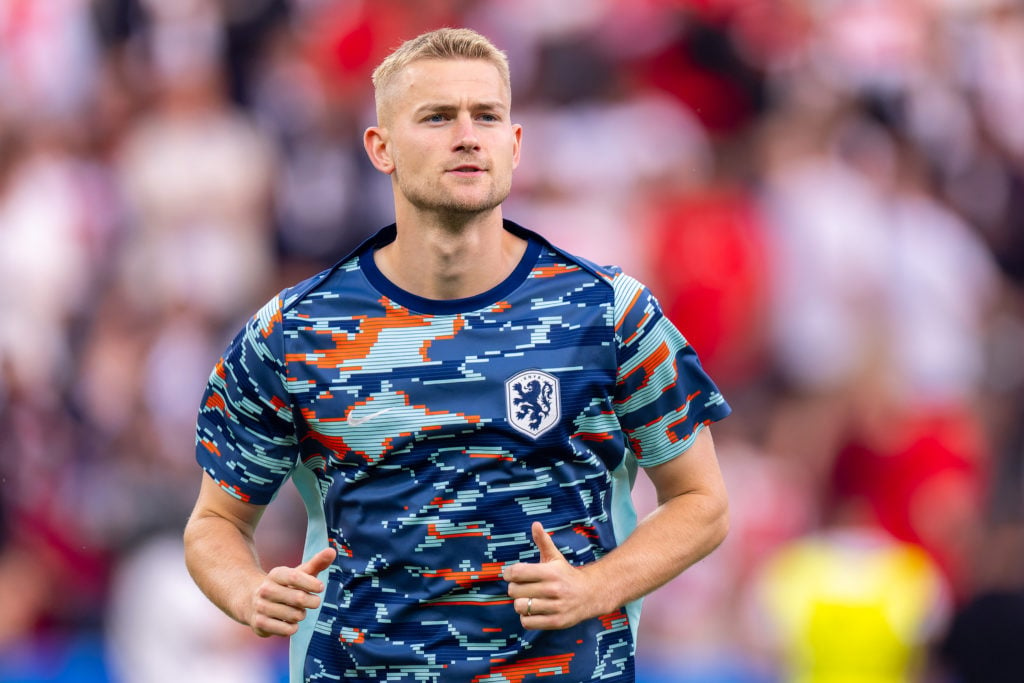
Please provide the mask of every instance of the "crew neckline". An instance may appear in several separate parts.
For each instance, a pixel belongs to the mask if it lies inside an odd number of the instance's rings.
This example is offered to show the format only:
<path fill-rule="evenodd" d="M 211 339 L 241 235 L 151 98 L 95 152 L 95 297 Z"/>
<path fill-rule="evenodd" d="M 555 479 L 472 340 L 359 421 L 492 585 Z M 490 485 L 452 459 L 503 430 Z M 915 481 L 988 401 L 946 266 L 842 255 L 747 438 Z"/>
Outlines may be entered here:
<path fill-rule="evenodd" d="M 429 299 L 412 293 L 397 286 L 382 273 L 375 262 L 374 251 L 394 241 L 397 235 L 396 225 L 392 224 L 381 230 L 359 257 L 359 265 L 371 285 L 388 298 L 406 308 L 425 314 L 448 315 L 469 312 L 486 308 L 506 298 L 526 280 L 538 260 L 542 245 L 531 233 L 510 221 L 504 219 L 503 228 L 527 241 L 527 247 L 518 264 L 509 276 L 495 286 L 479 294 L 469 297 L 454 299 Z"/>

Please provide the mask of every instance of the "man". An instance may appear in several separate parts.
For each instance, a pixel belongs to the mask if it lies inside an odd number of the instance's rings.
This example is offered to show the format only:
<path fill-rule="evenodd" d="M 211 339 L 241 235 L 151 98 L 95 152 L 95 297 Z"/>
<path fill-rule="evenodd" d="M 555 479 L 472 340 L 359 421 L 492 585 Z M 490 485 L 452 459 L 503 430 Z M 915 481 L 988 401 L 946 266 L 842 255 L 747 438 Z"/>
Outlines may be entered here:
<path fill-rule="evenodd" d="M 510 121 L 510 85 L 506 57 L 483 37 L 466 29 L 441 29 L 408 41 L 374 71 L 378 125 L 365 131 L 364 144 L 373 165 L 392 179 L 397 219 L 333 268 L 281 293 L 265 306 L 235 339 L 211 375 L 198 420 L 197 459 L 207 472 L 185 533 L 187 565 L 200 588 L 225 612 L 262 635 L 291 636 L 292 680 L 511 681 L 533 674 L 567 681 L 632 680 L 639 599 L 711 551 L 726 534 L 726 497 L 707 423 L 726 416 L 730 409 L 647 289 L 615 268 L 602 268 L 566 254 L 501 215 L 519 157 L 522 129 Z M 289 476 L 302 493 L 310 517 L 305 556 L 301 565 L 261 570 L 252 537 L 262 511 Z M 638 526 L 628 494 L 639 464 L 656 486 L 661 506 Z"/>

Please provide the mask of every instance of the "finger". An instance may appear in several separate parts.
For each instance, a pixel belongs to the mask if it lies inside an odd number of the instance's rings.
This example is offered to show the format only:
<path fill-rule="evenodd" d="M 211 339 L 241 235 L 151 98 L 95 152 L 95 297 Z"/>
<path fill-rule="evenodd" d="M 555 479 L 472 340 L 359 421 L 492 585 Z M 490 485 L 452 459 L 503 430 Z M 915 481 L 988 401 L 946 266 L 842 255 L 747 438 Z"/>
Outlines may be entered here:
<path fill-rule="evenodd" d="M 541 522 L 533 522 L 532 529 L 532 533 L 533 539 L 540 552 L 540 562 L 546 562 L 565 559 L 551 538 L 545 530 Z"/>
<path fill-rule="evenodd" d="M 316 576 L 321 572 L 331 566 L 337 554 L 335 549 L 329 547 L 322 550 L 305 562 L 297 567 L 301 571 L 310 575 Z"/>
<path fill-rule="evenodd" d="M 255 615 L 251 625 L 252 630 L 260 637 L 278 636 L 289 637 L 298 631 L 298 624 L 279 620 L 263 615 Z"/>
<path fill-rule="evenodd" d="M 274 577 L 279 583 L 312 593 L 318 593 L 324 591 L 324 584 L 316 577 L 319 573 L 328 568 L 336 557 L 336 551 L 332 548 L 325 548 L 302 564 L 287 572 L 287 576 Z"/>
<path fill-rule="evenodd" d="M 528 563 L 523 562 L 507 567 L 503 572 L 503 579 L 508 583 L 508 594 L 514 598 L 526 596 L 528 591 L 534 591 L 527 585 L 545 581 L 552 576 L 550 569 L 543 564 L 538 562 Z"/>
<path fill-rule="evenodd" d="M 520 598 L 514 600 L 514 610 L 523 617 L 534 617 L 545 614 L 544 607 L 544 600 L 536 597 Z"/>
<path fill-rule="evenodd" d="M 304 620 L 308 610 L 290 605 L 281 603 L 266 602 L 259 605 L 259 612 L 262 616 L 271 620 L 290 624 L 294 624 Z"/>
<path fill-rule="evenodd" d="M 320 603 L 320 597 L 310 589 L 295 584 L 305 581 L 310 582 L 316 581 L 314 578 L 290 568 L 280 568 L 271 571 L 268 577 L 269 581 L 264 582 L 257 591 L 256 598 L 266 604 L 280 604 L 304 610 L 317 608 Z"/>
<path fill-rule="evenodd" d="M 301 604 L 303 600 L 320 601 L 317 597 L 298 590 L 288 589 L 287 593 L 292 595 L 289 599 L 297 602 L 284 602 L 280 593 L 281 586 L 276 589 L 270 587 L 261 589 L 254 606 L 254 611 L 250 623 L 252 630 L 261 637 L 276 636 L 290 636 L 297 631 L 297 624 L 305 618 L 306 610 Z"/>
<path fill-rule="evenodd" d="M 299 567 L 290 567 L 284 566 L 271 569 L 267 576 L 270 582 L 286 590 L 291 589 L 307 594 L 317 594 L 324 590 L 324 584 L 315 576 L 311 575 Z M 283 599 L 284 591 L 278 594 L 277 602 L 292 602 L 293 600 Z"/>

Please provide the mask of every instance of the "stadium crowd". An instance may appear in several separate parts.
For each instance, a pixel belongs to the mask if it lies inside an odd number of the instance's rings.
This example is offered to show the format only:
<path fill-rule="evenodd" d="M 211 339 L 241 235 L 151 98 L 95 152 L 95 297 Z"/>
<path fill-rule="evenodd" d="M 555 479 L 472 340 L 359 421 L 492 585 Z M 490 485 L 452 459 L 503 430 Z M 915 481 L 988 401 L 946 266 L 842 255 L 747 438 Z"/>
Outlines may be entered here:
<path fill-rule="evenodd" d="M 714 432 L 731 497 L 732 532 L 721 549 L 646 601 L 639 650 L 642 681 L 816 681 L 829 669 L 855 671 L 854 681 L 1024 681 L 1023 652 L 997 636 L 1024 625 L 1024 51 L 1024 2 L 1013 0 L 184 0 L 2 0 L 0 7 L 0 486 L 0 680 L 273 681 L 281 674 L 281 643 L 257 639 L 208 605 L 185 575 L 179 538 L 200 478 L 192 453 L 198 398 L 213 363 L 242 320 L 278 290 L 329 265 L 391 217 L 389 185 L 366 161 L 360 138 L 373 116 L 369 70 L 402 39 L 441 25 L 470 25 L 508 51 L 525 150 L 504 215 L 593 260 L 618 264 L 650 285 L 736 409 Z M 302 547 L 303 512 L 297 503 L 270 514 L 259 539 L 266 564 L 291 562 Z M 640 484 L 636 498 L 649 509 L 651 492 Z"/>

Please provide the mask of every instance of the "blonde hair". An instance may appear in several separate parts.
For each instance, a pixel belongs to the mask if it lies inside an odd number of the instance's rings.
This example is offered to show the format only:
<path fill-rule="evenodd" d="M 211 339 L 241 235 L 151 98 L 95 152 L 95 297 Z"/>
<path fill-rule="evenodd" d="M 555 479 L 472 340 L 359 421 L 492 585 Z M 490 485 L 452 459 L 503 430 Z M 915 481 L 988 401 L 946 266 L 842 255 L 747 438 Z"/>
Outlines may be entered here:
<path fill-rule="evenodd" d="M 511 90 L 509 62 L 506 53 L 499 49 L 484 36 L 470 29 L 464 28 L 442 28 L 422 34 L 403 43 L 384 59 L 371 74 L 377 103 L 378 116 L 380 115 L 382 94 L 397 74 L 413 62 L 422 59 L 478 59 L 488 61 L 496 67 L 506 87 Z"/>

